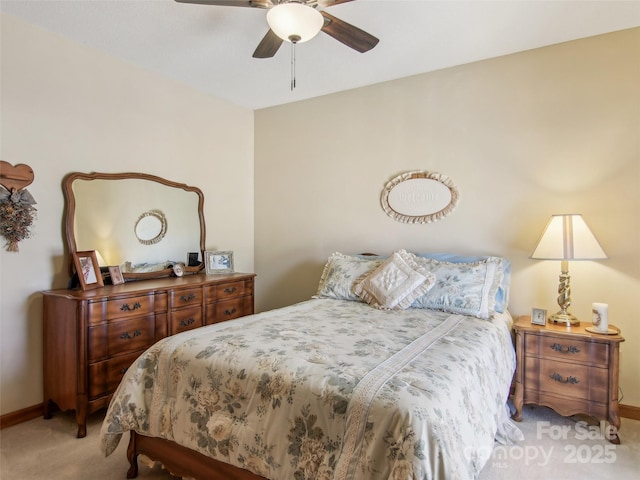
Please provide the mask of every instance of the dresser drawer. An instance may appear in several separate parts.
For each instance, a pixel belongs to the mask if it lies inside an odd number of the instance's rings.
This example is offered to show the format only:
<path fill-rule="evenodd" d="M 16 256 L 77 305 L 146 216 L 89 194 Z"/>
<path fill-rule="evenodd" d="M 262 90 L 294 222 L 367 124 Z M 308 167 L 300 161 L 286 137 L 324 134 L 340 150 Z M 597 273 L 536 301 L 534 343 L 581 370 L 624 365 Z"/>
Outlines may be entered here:
<path fill-rule="evenodd" d="M 560 337 L 536 335 L 526 335 L 525 342 L 525 355 L 535 355 L 546 358 L 556 358 L 560 360 L 586 364 L 606 366 L 608 364 L 609 346 L 608 344 L 570 338 L 566 336 Z"/>
<path fill-rule="evenodd" d="M 248 314 L 245 308 L 245 298 L 238 298 L 217 303 L 215 306 L 215 315 L 216 321 L 225 321 L 240 317 Z"/>
<path fill-rule="evenodd" d="M 130 297 L 121 297 L 100 302 L 88 303 L 88 318 L 89 324 L 94 324 L 102 322 L 106 320 L 117 318 L 124 318 L 149 314 L 154 311 L 154 297 L 153 293 L 148 293 L 150 294 Z"/>
<path fill-rule="evenodd" d="M 202 305 L 202 288 L 194 288 L 192 289 L 177 290 L 169 292 L 170 304 L 170 308 L 173 309 L 189 306 Z"/>
<path fill-rule="evenodd" d="M 209 286 L 207 294 L 208 301 L 219 300 L 223 300 L 244 295 L 245 293 L 249 293 L 245 281 L 241 280 L 239 281 L 232 282 Z"/>
<path fill-rule="evenodd" d="M 171 328 L 170 333 L 171 335 L 195 328 L 203 326 L 202 314 L 202 310 L 200 306 L 196 307 L 192 307 L 183 309 L 172 310 L 171 314 Z"/>
<path fill-rule="evenodd" d="M 155 339 L 155 315 L 148 316 L 118 321 L 113 321 L 90 327 L 88 331 L 88 352 L 89 362 L 93 362 L 106 359 L 117 354 L 140 350 L 152 345 Z"/>
<path fill-rule="evenodd" d="M 583 399 L 589 401 L 606 403 L 608 399 L 608 383 L 609 373 L 607 368 L 596 368 L 578 364 L 548 359 L 540 359 L 533 357 L 525 357 L 525 380 L 526 388 L 543 392 L 548 392 L 558 396 Z"/>
<path fill-rule="evenodd" d="M 113 393 L 116 389 L 125 373 L 128 369 L 142 352 L 142 350 L 134 353 L 95 363 L 89 365 L 89 376 L 88 393 L 90 401 L 98 397 Z"/>

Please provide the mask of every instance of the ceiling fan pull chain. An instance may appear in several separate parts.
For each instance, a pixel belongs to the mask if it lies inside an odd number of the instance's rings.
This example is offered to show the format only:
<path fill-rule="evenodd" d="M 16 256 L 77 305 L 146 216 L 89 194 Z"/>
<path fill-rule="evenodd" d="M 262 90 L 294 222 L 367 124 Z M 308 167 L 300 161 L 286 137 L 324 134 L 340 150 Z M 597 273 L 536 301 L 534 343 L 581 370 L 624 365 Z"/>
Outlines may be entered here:
<path fill-rule="evenodd" d="M 291 45 L 291 91 L 295 90 L 296 85 L 295 62 L 295 54 L 296 42 L 292 42 Z"/>

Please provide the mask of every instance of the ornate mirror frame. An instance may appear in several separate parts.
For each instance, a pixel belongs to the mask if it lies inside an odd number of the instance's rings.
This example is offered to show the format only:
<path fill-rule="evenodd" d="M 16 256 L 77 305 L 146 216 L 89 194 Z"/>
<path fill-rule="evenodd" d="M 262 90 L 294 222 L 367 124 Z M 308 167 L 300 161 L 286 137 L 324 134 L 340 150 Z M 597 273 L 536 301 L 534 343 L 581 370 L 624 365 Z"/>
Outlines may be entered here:
<path fill-rule="evenodd" d="M 69 258 L 69 272 L 72 276 L 75 272 L 73 257 L 78 251 L 74 221 L 76 213 L 76 198 L 73 188 L 73 183 L 77 180 L 91 181 L 96 180 L 145 180 L 158 183 L 169 187 L 195 193 L 197 197 L 197 215 L 200 224 L 199 247 L 200 256 L 203 261 L 197 266 L 184 266 L 185 273 L 196 273 L 204 268 L 204 256 L 206 236 L 206 229 L 204 217 L 204 195 L 199 188 L 176 182 L 157 176 L 149 174 L 132 172 L 120 173 L 104 173 L 94 172 L 90 173 L 72 172 L 65 177 L 62 185 L 65 202 L 64 224 Z M 165 269 L 142 273 L 121 272 L 125 280 L 136 280 L 165 277 L 173 274 L 173 268 Z M 166 219 L 161 219 L 162 227 L 160 237 L 153 239 L 159 243 L 167 229 Z M 131 231 L 132 235 L 135 235 L 135 231 Z"/>

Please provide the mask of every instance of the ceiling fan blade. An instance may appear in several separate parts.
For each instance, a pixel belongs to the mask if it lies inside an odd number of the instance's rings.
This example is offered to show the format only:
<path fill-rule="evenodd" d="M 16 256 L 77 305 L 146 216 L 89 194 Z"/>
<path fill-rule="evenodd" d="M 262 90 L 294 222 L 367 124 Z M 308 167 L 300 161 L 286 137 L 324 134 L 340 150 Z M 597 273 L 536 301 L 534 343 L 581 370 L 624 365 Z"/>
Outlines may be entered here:
<path fill-rule="evenodd" d="M 367 52 L 376 46 L 379 41 L 379 39 L 364 31 L 331 15 L 325 11 L 320 11 L 325 19 L 325 23 L 322 30 L 324 32 L 346 45 L 361 53 Z"/>
<path fill-rule="evenodd" d="M 318 4 L 319 4 L 323 7 L 328 7 L 344 3 L 347 3 L 356 0 L 318 0 Z"/>
<path fill-rule="evenodd" d="M 272 2 L 269 0 L 175 0 L 176 2 L 181 3 L 207 5 L 224 6 L 245 7 L 268 8 L 272 7 Z"/>
<path fill-rule="evenodd" d="M 256 49 L 253 55 L 254 58 L 269 58 L 274 56 L 280 47 L 283 41 L 280 37 L 278 37 L 270 28 L 266 35 L 265 35 Z"/>

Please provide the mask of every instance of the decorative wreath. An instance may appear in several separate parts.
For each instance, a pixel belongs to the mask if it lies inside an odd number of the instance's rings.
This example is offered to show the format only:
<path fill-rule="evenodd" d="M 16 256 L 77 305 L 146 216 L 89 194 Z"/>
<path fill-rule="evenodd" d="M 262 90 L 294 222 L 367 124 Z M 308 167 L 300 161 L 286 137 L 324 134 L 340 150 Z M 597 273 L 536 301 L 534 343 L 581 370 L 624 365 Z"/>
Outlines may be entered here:
<path fill-rule="evenodd" d="M 36 217 L 36 210 L 33 206 L 36 202 L 32 195 L 26 189 L 20 190 L 12 189 L 10 192 L 0 185 L 0 234 L 5 238 L 7 242 L 5 246 L 7 251 L 14 252 L 19 251 L 18 242 L 31 237 L 31 233 L 30 229 Z"/>

